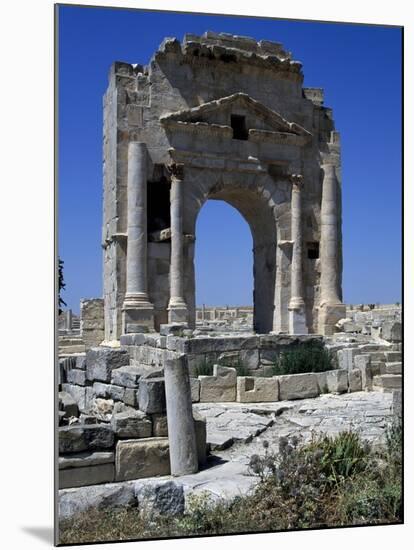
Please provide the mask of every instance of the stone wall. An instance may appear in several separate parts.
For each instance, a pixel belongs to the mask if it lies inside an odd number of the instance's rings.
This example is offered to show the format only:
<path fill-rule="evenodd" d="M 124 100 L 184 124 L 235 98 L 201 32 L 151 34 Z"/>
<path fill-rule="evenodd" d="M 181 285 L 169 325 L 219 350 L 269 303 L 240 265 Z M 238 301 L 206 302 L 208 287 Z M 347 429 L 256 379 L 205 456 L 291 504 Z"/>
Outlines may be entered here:
<path fill-rule="evenodd" d="M 60 363 L 59 406 L 59 467 L 61 488 L 129 480 L 170 474 L 168 423 L 164 373 L 167 365 L 174 371 L 174 365 L 167 363 L 180 357 L 193 373 L 189 382 L 188 403 L 261 403 L 311 398 L 327 393 L 337 394 L 362 391 L 400 391 L 402 383 L 402 358 L 400 344 L 363 344 L 338 348 L 338 368 L 325 372 L 272 376 L 272 366 L 281 353 L 313 341 L 321 344 L 321 337 L 307 336 L 300 337 L 275 335 L 210 337 L 194 337 L 187 328 L 168 325 L 161 329 L 165 334 L 133 334 L 121 336 L 121 348 L 100 346 L 68 358 L 63 358 Z M 202 465 L 206 459 L 206 421 L 193 415 L 198 461 Z M 198 367 L 215 361 L 212 373 L 195 375 Z M 238 366 L 241 362 L 251 370 L 251 375 L 238 376 Z"/>
<path fill-rule="evenodd" d="M 93 299 L 82 299 L 80 303 L 80 328 L 81 334 L 86 350 L 90 348 L 98 345 L 103 341 L 105 336 L 104 329 L 104 300 L 99 298 L 95 298 Z"/>
<path fill-rule="evenodd" d="M 288 349 L 314 342 L 322 342 L 322 336 L 306 335 L 297 336 L 281 335 L 234 335 L 222 336 L 216 335 L 192 337 L 193 331 L 178 328 L 180 335 L 168 334 L 149 334 L 125 335 L 121 336 L 121 345 L 127 349 L 130 355 L 132 365 L 146 365 L 150 367 L 162 368 L 167 352 L 186 353 L 190 374 L 194 374 L 199 368 L 216 363 L 226 366 L 242 365 L 253 374 L 260 375 L 266 374 L 282 352 Z"/>
<path fill-rule="evenodd" d="M 121 349 L 101 346 L 69 358 L 61 360 L 59 394 L 59 488 L 66 488 L 170 474 L 169 442 L 166 409 L 164 373 L 145 366 L 131 366 L 128 351 Z M 206 459 L 206 427 L 204 418 L 196 417 L 194 421 L 198 461 L 201 466 Z"/>

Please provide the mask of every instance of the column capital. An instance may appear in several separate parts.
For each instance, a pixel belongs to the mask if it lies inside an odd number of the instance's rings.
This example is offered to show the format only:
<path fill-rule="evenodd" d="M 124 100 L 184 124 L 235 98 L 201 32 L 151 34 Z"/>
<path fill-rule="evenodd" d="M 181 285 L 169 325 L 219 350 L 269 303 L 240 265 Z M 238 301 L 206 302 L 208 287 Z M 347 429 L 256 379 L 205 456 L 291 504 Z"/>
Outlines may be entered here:
<path fill-rule="evenodd" d="M 173 179 L 182 181 L 184 178 L 184 164 L 182 163 L 172 163 L 167 166 L 167 169 L 169 173 Z"/>
<path fill-rule="evenodd" d="M 289 179 L 292 184 L 294 190 L 301 190 L 302 186 L 303 188 L 304 179 L 302 174 L 290 174 L 289 177 Z"/>

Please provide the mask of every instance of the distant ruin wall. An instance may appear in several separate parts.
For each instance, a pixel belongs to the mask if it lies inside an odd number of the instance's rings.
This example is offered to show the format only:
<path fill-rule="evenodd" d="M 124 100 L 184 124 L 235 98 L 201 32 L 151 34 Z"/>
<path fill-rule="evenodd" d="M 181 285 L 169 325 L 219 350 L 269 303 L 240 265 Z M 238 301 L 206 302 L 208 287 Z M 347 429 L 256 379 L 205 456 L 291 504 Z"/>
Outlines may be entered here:
<path fill-rule="evenodd" d="M 100 298 L 96 298 L 94 299 L 85 299 L 81 300 L 80 309 L 80 325 L 81 335 L 85 344 L 85 350 L 98 345 L 104 340 L 104 300 Z"/>

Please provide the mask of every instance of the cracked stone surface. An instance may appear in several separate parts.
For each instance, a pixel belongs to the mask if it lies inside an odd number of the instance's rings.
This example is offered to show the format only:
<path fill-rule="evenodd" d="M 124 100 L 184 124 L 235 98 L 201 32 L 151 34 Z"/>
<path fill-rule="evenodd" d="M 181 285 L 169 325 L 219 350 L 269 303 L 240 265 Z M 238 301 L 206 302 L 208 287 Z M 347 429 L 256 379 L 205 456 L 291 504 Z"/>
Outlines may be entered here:
<path fill-rule="evenodd" d="M 391 420 L 392 394 L 376 392 L 357 392 L 341 395 L 325 394 L 313 399 L 257 404 L 234 403 L 209 405 L 204 403 L 194 405 L 194 409 L 207 418 L 207 440 L 211 445 L 213 454 L 227 461 L 235 461 L 246 465 L 252 454 L 263 454 L 263 440 L 267 440 L 272 451 L 277 453 L 279 437 L 299 435 L 304 443 L 310 439 L 313 433 L 324 433 L 331 435 L 350 429 L 356 431 L 365 439 L 376 445 L 385 442 L 385 427 Z M 217 442 L 226 440 L 227 444 L 222 447 Z"/>

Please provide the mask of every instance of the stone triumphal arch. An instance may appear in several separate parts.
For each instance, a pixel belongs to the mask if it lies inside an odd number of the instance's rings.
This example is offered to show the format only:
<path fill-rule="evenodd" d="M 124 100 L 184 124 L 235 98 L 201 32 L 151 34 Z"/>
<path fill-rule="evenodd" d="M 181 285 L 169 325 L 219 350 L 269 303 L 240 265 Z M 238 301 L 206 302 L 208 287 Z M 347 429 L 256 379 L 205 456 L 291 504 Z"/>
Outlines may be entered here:
<path fill-rule="evenodd" d="M 208 32 L 202 36 L 186 35 L 182 43 L 175 39 L 166 38 L 147 66 L 114 63 L 110 69 L 109 84 L 104 100 L 104 185 L 103 230 L 104 267 L 105 340 L 114 340 L 124 333 L 158 330 L 162 323 L 187 323 L 192 328 L 195 323 L 195 289 L 194 248 L 196 220 L 201 207 L 209 199 L 222 199 L 237 209 L 250 226 L 253 238 L 254 272 L 254 328 L 258 332 L 331 334 L 337 321 L 345 315 L 341 287 L 342 259 L 341 222 L 340 144 L 330 109 L 323 106 L 323 90 L 316 88 L 304 88 L 301 65 L 277 43 Z"/>

